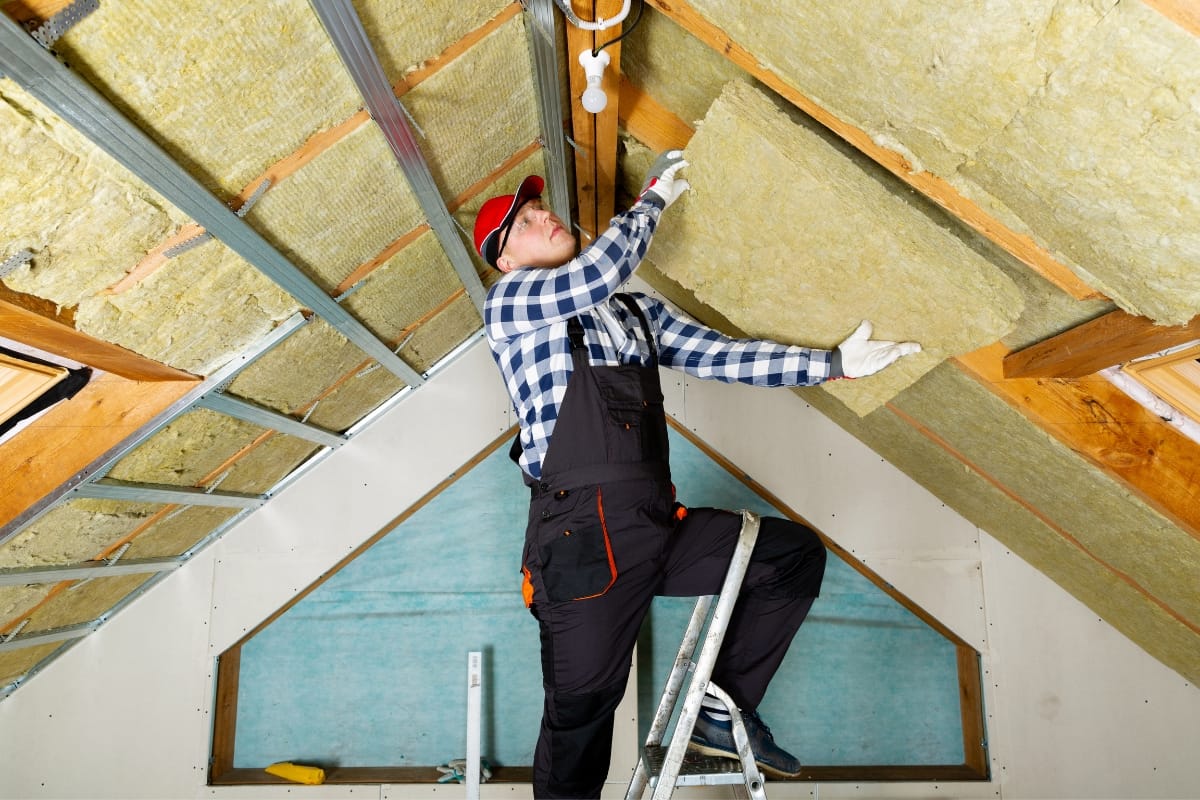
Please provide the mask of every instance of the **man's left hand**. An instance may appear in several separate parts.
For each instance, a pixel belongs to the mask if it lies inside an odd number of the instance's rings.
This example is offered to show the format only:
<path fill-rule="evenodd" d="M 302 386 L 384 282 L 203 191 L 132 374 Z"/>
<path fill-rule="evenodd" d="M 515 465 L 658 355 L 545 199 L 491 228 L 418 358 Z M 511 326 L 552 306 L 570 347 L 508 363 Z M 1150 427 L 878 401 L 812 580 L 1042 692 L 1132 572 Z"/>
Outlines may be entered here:
<path fill-rule="evenodd" d="M 685 191 L 691 187 L 683 177 L 676 177 L 679 170 L 687 166 L 681 150 L 671 150 L 661 154 L 652 165 L 648 173 L 640 195 L 653 194 L 659 197 L 664 203 L 664 209 L 672 204 Z"/>
<path fill-rule="evenodd" d="M 870 339 L 873 327 L 870 322 L 864 320 L 850 336 L 838 346 L 841 358 L 843 377 L 853 378 L 863 377 L 877 372 L 903 356 L 921 351 L 920 343 L 912 342 L 896 342 Z"/>

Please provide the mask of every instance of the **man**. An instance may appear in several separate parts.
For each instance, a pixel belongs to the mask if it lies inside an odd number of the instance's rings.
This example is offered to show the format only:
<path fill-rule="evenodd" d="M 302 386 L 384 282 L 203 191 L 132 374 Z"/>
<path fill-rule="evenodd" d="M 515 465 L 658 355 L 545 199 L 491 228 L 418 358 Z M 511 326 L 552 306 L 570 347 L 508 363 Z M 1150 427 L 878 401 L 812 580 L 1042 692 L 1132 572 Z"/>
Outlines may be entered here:
<path fill-rule="evenodd" d="M 477 216 L 473 239 L 482 258 L 505 275 L 489 290 L 484 309 L 485 333 L 518 415 L 520 432 L 512 451 L 532 495 L 522 562 L 524 599 L 540 626 L 545 703 L 534 763 L 534 795 L 540 798 L 597 798 L 608 773 L 614 710 L 623 695 L 639 627 L 654 595 L 689 596 L 718 593 L 741 528 L 741 515 L 712 508 L 682 508 L 674 499 L 658 365 L 674 368 L 698 377 L 770 386 L 814 385 L 829 379 L 867 375 L 920 348 L 914 343 L 872 342 L 867 322 L 835 351 L 727 338 L 646 295 L 617 293 L 643 258 L 662 212 L 689 186 L 677 173 L 686 164 L 677 150 L 658 158 L 636 203 L 581 253 L 572 232 L 541 203 L 542 178 L 527 176 L 515 194 L 488 199 Z M 738 703 L 759 766 L 770 776 L 792 776 L 800 771 L 800 761 L 777 745 L 755 710 L 820 589 L 827 554 L 817 534 L 789 520 L 763 518 L 752 560 L 711 679 Z M 736 757 L 728 709 L 706 696 L 690 745 L 704 753 Z"/>

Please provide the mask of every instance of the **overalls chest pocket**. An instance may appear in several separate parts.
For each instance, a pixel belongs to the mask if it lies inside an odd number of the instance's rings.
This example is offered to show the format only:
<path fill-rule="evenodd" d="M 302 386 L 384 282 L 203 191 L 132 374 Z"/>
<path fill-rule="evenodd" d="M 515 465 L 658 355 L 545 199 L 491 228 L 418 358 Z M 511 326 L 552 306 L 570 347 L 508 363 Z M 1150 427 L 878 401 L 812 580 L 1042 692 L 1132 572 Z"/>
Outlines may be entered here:
<path fill-rule="evenodd" d="M 601 381 L 600 389 L 606 408 L 606 458 L 611 463 L 621 463 L 665 460 L 665 418 L 662 395 L 656 381 L 650 382 L 647 368 L 630 366 L 611 369 L 625 379 L 617 381 Z"/>
<path fill-rule="evenodd" d="M 529 556 L 535 556 L 541 567 L 541 577 L 549 601 L 583 600 L 603 595 L 617 579 L 617 568 L 605 520 L 602 491 L 599 487 L 589 486 L 556 492 L 540 499 L 531 509 L 530 529 Z"/>

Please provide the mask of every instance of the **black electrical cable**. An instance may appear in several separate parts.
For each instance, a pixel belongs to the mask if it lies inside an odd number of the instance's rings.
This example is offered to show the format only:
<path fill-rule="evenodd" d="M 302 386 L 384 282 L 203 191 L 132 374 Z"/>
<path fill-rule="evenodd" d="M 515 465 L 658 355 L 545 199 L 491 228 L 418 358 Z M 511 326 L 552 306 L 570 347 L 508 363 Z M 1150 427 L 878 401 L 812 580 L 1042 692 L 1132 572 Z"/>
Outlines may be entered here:
<path fill-rule="evenodd" d="M 645 0 L 641 0 L 639 5 L 637 14 L 632 22 L 620 35 L 598 47 L 593 49 L 592 55 L 597 56 L 601 50 L 619 41 L 632 32 L 640 20 L 645 7 Z"/>

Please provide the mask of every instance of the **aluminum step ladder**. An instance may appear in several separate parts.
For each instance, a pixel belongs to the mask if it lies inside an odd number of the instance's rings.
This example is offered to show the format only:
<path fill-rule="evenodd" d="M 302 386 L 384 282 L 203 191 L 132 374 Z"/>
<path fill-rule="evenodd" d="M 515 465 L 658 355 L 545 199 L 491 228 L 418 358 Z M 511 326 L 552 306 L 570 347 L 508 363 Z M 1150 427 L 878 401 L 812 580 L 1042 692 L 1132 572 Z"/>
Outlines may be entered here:
<path fill-rule="evenodd" d="M 740 714 L 730 697 L 709 680 L 758 536 L 760 520 L 757 514 L 742 510 L 743 522 L 740 536 L 719 595 L 706 595 L 698 598 L 675 661 L 665 687 L 637 766 L 626 793 L 626 800 L 639 800 L 648 784 L 654 786 L 652 800 L 667 800 L 678 786 L 717 785 L 743 785 L 751 800 L 766 800 L 763 777 L 754 759 Z M 740 760 L 705 756 L 686 750 L 706 691 L 722 700 L 730 712 L 733 736 Z M 669 745 L 663 746 L 663 739 L 689 671 L 692 675 Z M 715 606 L 698 657 L 696 650 L 714 599 Z"/>

